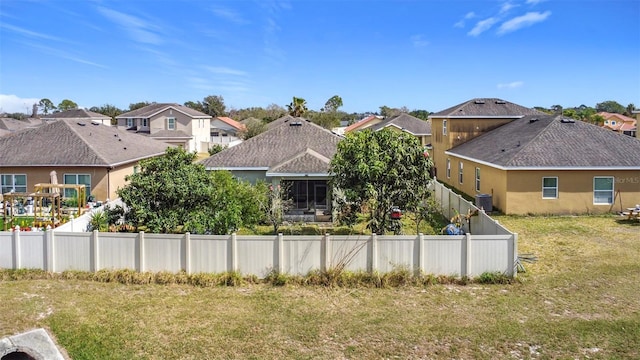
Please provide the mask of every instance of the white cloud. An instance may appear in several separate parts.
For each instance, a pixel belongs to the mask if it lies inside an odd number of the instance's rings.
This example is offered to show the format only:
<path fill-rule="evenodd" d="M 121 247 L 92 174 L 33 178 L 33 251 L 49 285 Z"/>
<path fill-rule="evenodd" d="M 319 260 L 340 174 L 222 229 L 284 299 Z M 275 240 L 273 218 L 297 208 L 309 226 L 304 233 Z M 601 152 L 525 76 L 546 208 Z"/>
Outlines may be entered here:
<path fill-rule="evenodd" d="M 498 22 L 498 18 L 492 17 L 487 19 L 479 21 L 474 27 L 472 30 L 467 33 L 470 36 L 477 36 L 486 31 L 490 29 L 494 24 Z"/>
<path fill-rule="evenodd" d="M 468 12 L 464 17 L 463 19 L 459 21 L 454 24 L 454 27 L 461 28 L 463 28 L 465 25 L 465 20 L 467 20 L 472 19 L 476 17 L 476 14 L 473 12 Z"/>
<path fill-rule="evenodd" d="M 228 8 L 216 7 L 212 7 L 211 10 L 216 16 L 237 24 L 245 24 L 249 22 L 244 18 L 237 12 L 233 10 Z"/>
<path fill-rule="evenodd" d="M 68 51 L 66 51 L 60 48 L 55 48 L 29 42 L 26 42 L 25 44 L 40 51 L 44 53 L 64 59 L 83 64 L 97 67 L 107 69 L 108 67 L 102 64 L 91 61 L 81 57 Z"/>
<path fill-rule="evenodd" d="M 503 23 L 499 28 L 497 32 L 500 35 L 515 31 L 525 27 L 528 27 L 540 22 L 544 21 L 551 15 L 551 11 L 547 11 L 543 13 L 537 12 L 529 12 L 524 15 L 516 17 Z"/>
<path fill-rule="evenodd" d="M 161 37 L 158 33 L 161 28 L 156 25 L 148 22 L 140 18 L 103 7 L 98 7 L 98 10 L 106 17 L 123 28 L 133 40 L 142 43 L 157 45 L 161 44 L 163 42 Z"/>
<path fill-rule="evenodd" d="M 513 81 L 515 82 L 507 83 L 501 83 L 497 85 L 497 88 L 500 89 L 513 89 L 522 87 L 524 84 L 524 82 L 520 81 Z"/>
<path fill-rule="evenodd" d="M 513 4 L 509 2 L 506 2 L 502 4 L 500 11 L 501 14 L 503 14 L 507 12 L 513 8 L 517 7 L 518 5 Z"/>
<path fill-rule="evenodd" d="M 535 5 L 542 2 L 547 1 L 545 0 L 527 0 L 526 3 L 527 4 L 531 5 Z"/>
<path fill-rule="evenodd" d="M 53 36 L 46 34 L 36 32 L 22 28 L 14 26 L 4 23 L 0 23 L 0 27 L 1 27 L 19 34 L 29 37 L 33 38 L 37 38 L 47 40 L 60 41 L 64 41 L 63 39 Z"/>
<path fill-rule="evenodd" d="M 240 70 L 233 69 L 225 67 L 211 66 L 204 66 L 205 69 L 215 74 L 224 75 L 246 76 L 247 72 Z"/>
<path fill-rule="evenodd" d="M 414 35 L 412 36 L 411 37 L 411 41 L 414 47 L 419 48 L 429 45 L 429 41 L 423 38 L 423 35 Z"/>
<path fill-rule="evenodd" d="M 39 103 L 40 99 L 38 98 L 21 98 L 15 95 L 10 95 L 0 94 L 0 113 L 24 113 L 31 114 L 32 110 L 33 104 Z"/>

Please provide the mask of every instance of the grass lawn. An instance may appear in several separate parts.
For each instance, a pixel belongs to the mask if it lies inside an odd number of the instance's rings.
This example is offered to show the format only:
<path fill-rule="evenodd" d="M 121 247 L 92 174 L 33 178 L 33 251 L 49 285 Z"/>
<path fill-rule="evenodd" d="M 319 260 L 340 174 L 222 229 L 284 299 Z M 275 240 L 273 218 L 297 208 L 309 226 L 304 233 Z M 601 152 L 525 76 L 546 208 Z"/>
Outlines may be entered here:
<path fill-rule="evenodd" d="M 127 285 L 74 280 L 21 280 L 0 282 L 0 338 L 38 327 L 46 327 L 73 359 L 346 359 L 575 359 L 640 359 L 640 224 L 627 223 L 612 216 L 584 217 L 516 217 L 498 216 L 499 221 L 519 235 L 519 253 L 534 253 L 538 262 L 525 265 L 527 272 L 520 275 L 521 281 L 510 285 L 437 285 L 390 288 L 335 288 L 255 285 L 205 288 L 186 285 Z"/>

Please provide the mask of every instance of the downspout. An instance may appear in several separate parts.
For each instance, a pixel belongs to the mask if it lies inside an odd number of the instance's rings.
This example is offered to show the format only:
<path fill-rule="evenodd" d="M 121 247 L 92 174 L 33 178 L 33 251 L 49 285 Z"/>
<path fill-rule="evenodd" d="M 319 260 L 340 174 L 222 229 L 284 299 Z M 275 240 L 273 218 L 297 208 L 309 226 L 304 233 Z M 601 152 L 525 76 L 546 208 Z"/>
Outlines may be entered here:
<path fill-rule="evenodd" d="M 106 200 L 110 199 L 110 172 L 112 169 L 112 167 L 108 167 L 107 170 L 107 192 L 105 201 L 106 203 Z"/>

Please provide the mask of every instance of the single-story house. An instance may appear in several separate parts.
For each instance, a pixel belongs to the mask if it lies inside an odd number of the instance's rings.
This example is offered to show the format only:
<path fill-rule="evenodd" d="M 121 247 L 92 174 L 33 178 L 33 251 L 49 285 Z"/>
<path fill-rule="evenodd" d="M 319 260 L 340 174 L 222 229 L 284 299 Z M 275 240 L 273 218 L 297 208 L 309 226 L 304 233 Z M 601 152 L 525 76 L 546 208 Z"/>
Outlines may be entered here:
<path fill-rule="evenodd" d="M 112 127 L 108 127 L 89 121 L 57 121 L 36 128 L 24 130 L 5 137 L 0 137 L 0 193 L 17 192 L 33 193 L 35 184 L 51 182 L 50 172 L 56 171 L 58 184 L 86 184 L 87 195 L 91 195 L 98 201 L 117 198 L 116 190 L 125 185 L 125 176 L 134 173 L 140 160 L 163 155 L 168 145 L 160 141 Z M 64 197 L 71 197 L 74 189 L 65 189 Z"/>
<path fill-rule="evenodd" d="M 182 147 L 190 152 L 197 151 L 205 154 L 210 146 L 211 116 L 185 106 L 174 103 L 153 103 L 141 108 L 116 116 L 118 128 L 150 137 L 173 145 Z"/>
<path fill-rule="evenodd" d="M 229 170 L 237 177 L 251 182 L 264 181 L 274 186 L 285 185 L 288 189 L 293 205 L 289 215 L 308 221 L 324 219 L 329 221 L 332 202 L 328 182 L 330 178 L 329 165 L 331 159 L 337 151 L 337 144 L 343 138 L 305 119 L 289 117 L 270 129 L 235 146 L 227 149 L 201 161 L 207 170 Z"/>
<path fill-rule="evenodd" d="M 66 111 L 56 112 L 51 114 L 41 115 L 40 117 L 43 121 L 47 122 L 58 121 L 88 121 L 108 126 L 111 126 L 111 117 L 109 116 L 94 112 L 84 109 L 71 109 Z"/>
<path fill-rule="evenodd" d="M 446 165 L 438 177 L 466 194 L 474 196 L 490 195 L 494 207 L 507 214 L 573 214 L 619 212 L 640 203 L 640 139 L 624 136 L 598 126 L 584 122 L 553 115 L 527 115 L 509 122 L 444 151 Z"/>
<path fill-rule="evenodd" d="M 374 131 L 378 131 L 385 128 L 397 131 L 403 131 L 411 134 L 420 140 L 421 145 L 427 147 L 431 148 L 431 125 L 430 121 L 426 121 L 415 117 L 405 113 L 399 115 L 385 120 L 369 127 L 368 128 Z"/>
<path fill-rule="evenodd" d="M 243 124 L 228 117 L 216 117 L 211 120 L 211 136 L 210 141 L 212 145 L 214 144 L 228 146 L 234 146 L 242 142 L 240 135 L 241 132 L 246 130 L 246 126 Z"/>

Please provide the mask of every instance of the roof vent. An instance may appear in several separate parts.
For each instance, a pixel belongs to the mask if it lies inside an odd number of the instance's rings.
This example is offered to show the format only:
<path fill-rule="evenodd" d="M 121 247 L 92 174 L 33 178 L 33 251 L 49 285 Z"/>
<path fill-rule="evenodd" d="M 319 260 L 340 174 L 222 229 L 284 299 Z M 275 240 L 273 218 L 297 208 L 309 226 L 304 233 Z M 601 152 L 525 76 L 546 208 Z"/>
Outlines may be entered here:
<path fill-rule="evenodd" d="M 80 126 L 85 126 L 85 124 L 80 122 L 76 123 Z"/>
<path fill-rule="evenodd" d="M 538 118 L 531 118 L 530 120 L 529 118 L 529 123 L 533 123 L 539 120 Z"/>
<path fill-rule="evenodd" d="M 497 100 L 496 99 L 495 104 L 506 104 L 506 101 L 501 100 Z"/>
<path fill-rule="evenodd" d="M 485 104 L 485 101 L 483 100 L 475 100 L 474 103 L 477 104 Z"/>
<path fill-rule="evenodd" d="M 302 126 L 302 122 L 298 121 L 294 121 L 290 123 L 290 126 Z"/>
<path fill-rule="evenodd" d="M 562 118 L 561 121 L 561 123 L 575 123 L 575 120 L 573 119 L 566 118 Z"/>

